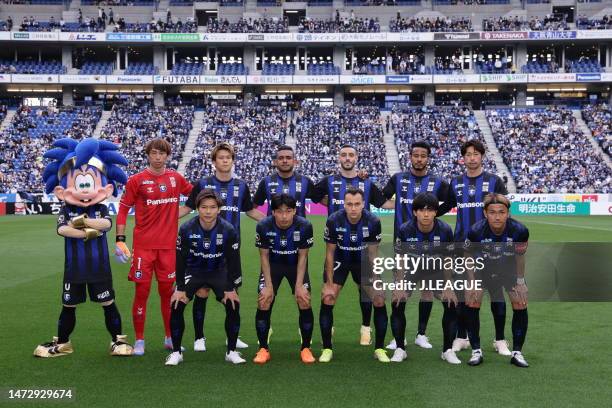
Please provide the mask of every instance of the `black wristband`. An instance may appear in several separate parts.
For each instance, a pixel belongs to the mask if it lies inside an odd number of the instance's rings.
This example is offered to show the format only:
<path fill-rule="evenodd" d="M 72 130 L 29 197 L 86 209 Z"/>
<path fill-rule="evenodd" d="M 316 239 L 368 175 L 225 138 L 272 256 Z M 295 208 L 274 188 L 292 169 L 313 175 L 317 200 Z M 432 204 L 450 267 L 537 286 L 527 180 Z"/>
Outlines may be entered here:
<path fill-rule="evenodd" d="M 124 235 L 117 235 L 116 238 L 116 242 L 126 242 L 126 236 Z"/>

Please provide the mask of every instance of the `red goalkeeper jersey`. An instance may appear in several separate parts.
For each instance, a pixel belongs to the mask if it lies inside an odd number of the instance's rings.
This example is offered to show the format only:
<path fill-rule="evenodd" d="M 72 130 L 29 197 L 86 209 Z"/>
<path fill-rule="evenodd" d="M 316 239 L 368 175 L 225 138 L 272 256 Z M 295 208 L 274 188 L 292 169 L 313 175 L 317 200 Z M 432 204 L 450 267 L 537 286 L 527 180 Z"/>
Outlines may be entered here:
<path fill-rule="evenodd" d="M 130 207 L 135 206 L 135 226 L 133 236 L 133 247 L 143 249 L 175 249 L 178 226 L 178 213 L 180 201 L 180 194 L 188 196 L 192 189 L 192 185 L 180 174 L 174 170 L 166 169 L 162 175 L 156 175 L 147 169 L 129 178 L 119 205 Z"/>

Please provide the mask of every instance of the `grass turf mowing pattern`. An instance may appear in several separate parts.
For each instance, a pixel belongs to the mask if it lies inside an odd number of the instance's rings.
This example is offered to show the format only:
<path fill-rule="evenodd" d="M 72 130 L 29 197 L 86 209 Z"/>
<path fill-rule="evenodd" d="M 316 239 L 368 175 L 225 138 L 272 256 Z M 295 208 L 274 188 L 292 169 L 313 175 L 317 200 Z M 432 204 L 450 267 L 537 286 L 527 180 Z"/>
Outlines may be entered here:
<path fill-rule="evenodd" d="M 241 336 L 250 346 L 243 354 L 248 362 L 242 366 L 233 366 L 223 360 L 224 351 L 223 308 L 214 299 L 208 302 L 205 326 L 208 350 L 204 353 L 193 353 L 193 332 L 190 307 L 186 309 L 185 362 L 177 367 L 164 367 L 166 352 L 161 345 L 164 337 L 155 283 L 149 299 L 146 330 L 147 350 L 144 357 L 113 358 L 108 355 L 109 336 L 105 328 L 102 308 L 89 302 L 77 308 L 77 326 L 71 338 L 75 348 L 74 355 L 55 359 L 36 359 L 31 355 L 36 344 L 50 340 L 56 333 L 56 324 L 61 306 L 61 282 L 63 263 L 63 241 L 55 233 L 55 216 L 14 217 L 0 217 L 0 257 L 1 261 L 0 306 L 2 312 L 0 340 L 5 351 L 0 369 L 0 388 L 74 388 L 76 401 L 72 406 L 167 406 L 173 402 L 185 406 L 357 406 L 418 404 L 422 406 L 578 406 L 607 406 L 612 396 L 609 384 L 612 375 L 610 305 L 605 303 L 532 303 L 529 307 L 529 331 L 524 351 L 532 367 L 522 370 L 509 365 L 509 358 L 495 355 L 491 344 L 494 334 L 491 316 L 485 301 L 481 313 L 481 332 L 485 361 L 481 367 L 467 367 L 468 351 L 460 352 L 461 366 L 450 366 L 440 360 L 442 306 L 435 302 L 428 330 L 434 350 L 419 349 L 411 342 L 416 331 L 418 296 L 414 296 L 407 308 L 408 360 L 401 364 L 381 364 L 373 360 L 373 347 L 358 346 L 360 319 L 356 286 L 350 281 L 343 291 L 335 308 L 334 358 L 331 363 L 305 366 L 300 362 L 297 308 L 286 283 L 281 287 L 272 316 L 271 362 L 262 367 L 251 362 L 257 347 L 254 320 L 259 260 L 253 241 L 255 223 L 244 217 L 242 253 L 244 284 L 241 290 Z M 612 217 L 522 217 L 530 229 L 532 241 L 595 241 L 612 242 Z M 323 262 L 323 217 L 312 217 L 315 230 L 315 245 L 311 251 L 310 264 L 315 322 L 313 350 L 317 358 L 320 352 L 320 334 L 318 328 L 319 297 Z M 132 342 L 131 305 L 134 287 L 127 279 L 128 266 L 112 261 L 117 303 L 122 314 L 124 331 Z M 383 217 L 384 242 L 391 241 L 392 218 Z M 509 309 L 505 336 L 511 341 Z M 109 247 L 114 246 L 114 233 L 109 235 Z M 42 406 L 38 401 L 25 406 Z M 127 241 L 131 245 L 131 224 Z M 445 219 L 454 226 L 453 217 Z M 387 341 L 392 338 L 389 325 Z"/>

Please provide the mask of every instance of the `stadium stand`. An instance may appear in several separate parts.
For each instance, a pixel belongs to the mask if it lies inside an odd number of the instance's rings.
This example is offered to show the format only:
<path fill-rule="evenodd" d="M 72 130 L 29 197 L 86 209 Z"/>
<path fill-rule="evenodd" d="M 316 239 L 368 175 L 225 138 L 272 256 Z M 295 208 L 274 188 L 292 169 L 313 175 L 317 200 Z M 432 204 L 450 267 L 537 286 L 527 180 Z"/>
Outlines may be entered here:
<path fill-rule="evenodd" d="M 543 193 L 589 192 L 612 193 L 612 171 L 594 151 L 579 129 L 571 111 L 565 107 L 555 107 L 539 108 L 535 107 L 522 109 L 500 109 L 487 111 L 487 117 L 498 148 L 516 183 L 519 193 Z"/>
<path fill-rule="evenodd" d="M 604 152 L 610 156 L 612 156 L 612 110 L 609 104 L 590 104 L 584 106 L 582 109 L 582 116 L 591 131 L 594 138 L 600 145 Z"/>

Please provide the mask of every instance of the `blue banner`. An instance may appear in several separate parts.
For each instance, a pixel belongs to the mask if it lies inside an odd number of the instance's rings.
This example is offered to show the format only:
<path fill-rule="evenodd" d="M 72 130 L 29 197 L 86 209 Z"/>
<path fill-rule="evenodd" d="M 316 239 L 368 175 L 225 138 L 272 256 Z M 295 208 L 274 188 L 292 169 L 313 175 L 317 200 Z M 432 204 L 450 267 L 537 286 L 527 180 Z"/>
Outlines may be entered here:
<path fill-rule="evenodd" d="M 529 31 L 529 39 L 575 39 L 577 36 L 577 31 Z"/>
<path fill-rule="evenodd" d="M 409 75 L 390 75 L 386 76 L 386 83 L 409 83 L 410 79 Z"/>

